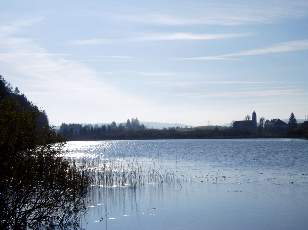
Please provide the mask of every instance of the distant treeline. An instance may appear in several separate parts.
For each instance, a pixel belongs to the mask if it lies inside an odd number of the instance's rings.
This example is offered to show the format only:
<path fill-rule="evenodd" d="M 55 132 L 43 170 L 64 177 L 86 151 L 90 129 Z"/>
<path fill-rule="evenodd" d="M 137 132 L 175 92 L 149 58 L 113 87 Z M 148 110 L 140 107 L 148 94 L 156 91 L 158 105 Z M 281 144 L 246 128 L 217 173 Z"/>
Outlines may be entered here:
<path fill-rule="evenodd" d="M 108 125 L 92 125 L 70 124 L 62 124 L 58 132 L 63 136 L 69 140 L 102 140 L 125 139 L 202 139 L 211 138 L 215 139 L 222 138 L 281 138 L 285 137 L 296 138 L 308 138 L 308 121 L 301 124 L 294 124 L 294 120 L 291 121 L 292 125 L 286 124 L 286 129 L 276 125 L 276 120 L 269 121 L 262 123 L 254 130 L 239 130 L 232 127 L 220 126 L 185 128 L 178 127 L 162 129 L 151 129 L 147 128 L 139 122 L 137 118 L 126 121 L 126 124 L 120 124 L 118 125 L 114 122 Z"/>

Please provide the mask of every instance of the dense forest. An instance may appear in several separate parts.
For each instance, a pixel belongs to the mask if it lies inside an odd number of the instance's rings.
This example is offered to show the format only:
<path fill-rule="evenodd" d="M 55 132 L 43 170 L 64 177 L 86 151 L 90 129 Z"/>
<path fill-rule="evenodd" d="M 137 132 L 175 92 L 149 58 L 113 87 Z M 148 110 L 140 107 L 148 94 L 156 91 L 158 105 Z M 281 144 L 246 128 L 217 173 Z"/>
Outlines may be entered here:
<path fill-rule="evenodd" d="M 40 110 L 27 99 L 25 95 L 21 94 L 16 87 L 14 91 L 11 86 L 0 75 L 0 229 L 38 229 L 42 227 L 47 227 L 56 226 L 61 229 L 67 229 L 78 226 L 79 211 L 84 209 L 84 203 L 83 198 L 86 193 L 89 182 L 89 178 L 68 162 L 59 156 L 64 144 L 63 139 L 49 127 L 48 120 L 45 112 Z"/>

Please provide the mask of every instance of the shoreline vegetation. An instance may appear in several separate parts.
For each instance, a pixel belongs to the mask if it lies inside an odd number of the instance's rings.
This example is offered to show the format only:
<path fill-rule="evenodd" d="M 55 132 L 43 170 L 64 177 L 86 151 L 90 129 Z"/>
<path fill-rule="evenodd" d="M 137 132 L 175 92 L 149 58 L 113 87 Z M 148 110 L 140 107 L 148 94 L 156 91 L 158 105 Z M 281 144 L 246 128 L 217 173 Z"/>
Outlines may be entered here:
<path fill-rule="evenodd" d="M 114 122 L 107 125 L 93 125 L 71 124 L 62 124 L 57 132 L 69 141 L 113 140 L 141 140 L 164 139 L 218 139 L 269 138 L 297 138 L 308 139 L 308 122 L 298 123 L 293 113 L 292 112 L 288 124 L 283 122 L 279 119 L 274 119 L 270 121 L 264 121 L 265 119 L 261 118 L 259 124 L 255 123 L 255 127 L 247 127 L 239 128 L 234 126 L 208 126 L 187 128 L 177 127 L 161 129 L 146 128 L 144 125 L 139 122 L 137 118 L 134 118 L 118 125 Z M 245 120 L 244 122 L 249 121 L 251 120 Z"/>
<path fill-rule="evenodd" d="M 81 171 L 72 163 L 61 157 L 62 149 L 65 143 L 63 138 L 56 133 L 49 126 L 48 119 L 44 111 L 39 110 L 36 106 L 29 102 L 25 95 L 21 94 L 16 87 L 14 91 L 11 86 L 0 76 L 0 229 L 76 229 L 79 225 L 80 212 L 85 211 L 85 198 L 90 183 L 90 179 L 87 174 Z"/>

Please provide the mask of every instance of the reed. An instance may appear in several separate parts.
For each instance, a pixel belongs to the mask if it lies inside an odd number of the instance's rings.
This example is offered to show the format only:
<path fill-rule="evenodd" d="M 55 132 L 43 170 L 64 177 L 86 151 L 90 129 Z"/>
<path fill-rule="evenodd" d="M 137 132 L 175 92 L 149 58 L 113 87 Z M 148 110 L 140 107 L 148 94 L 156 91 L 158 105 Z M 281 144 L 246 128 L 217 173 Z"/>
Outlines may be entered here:
<path fill-rule="evenodd" d="M 71 164 L 75 165 L 80 170 L 91 179 L 91 186 L 108 187 L 124 187 L 135 188 L 149 184 L 166 184 L 170 185 L 172 184 L 179 183 L 184 179 L 178 176 L 173 170 L 164 169 L 157 167 L 158 163 L 154 160 L 143 162 L 133 158 L 127 159 L 118 159 L 114 158 L 106 159 L 100 156 L 93 158 L 68 158 Z"/>

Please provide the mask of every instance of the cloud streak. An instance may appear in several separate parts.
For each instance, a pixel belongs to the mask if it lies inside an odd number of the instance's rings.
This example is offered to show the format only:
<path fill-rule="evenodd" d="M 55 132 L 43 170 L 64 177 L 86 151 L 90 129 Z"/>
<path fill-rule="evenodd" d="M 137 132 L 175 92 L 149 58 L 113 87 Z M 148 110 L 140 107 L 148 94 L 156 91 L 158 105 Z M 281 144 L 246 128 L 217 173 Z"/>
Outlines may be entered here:
<path fill-rule="evenodd" d="M 268 47 L 261 48 L 255 49 L 245 50 L 238 52 L 219 55 L 213 56 L 202 56 L 196 57 L 180 58 L 180 60 L 193 61 L 205 61 L 210 60 L 214 61 L 225 60 L 232 60 L 237 59 L 242 57 L 255 56 L 267 55 L 284 53 L 293 52 L 303 51 L 308 50 L 308 39 L 306 40 L 298 40 L 279 43 L 273 45 Z"/>
<path fill-rule="evenodd" d="M 222 3 L 206 2 L 195 6 L 193 2 L 189 7 L 193 9 L 195 15 L 188 15 L 187 12 L 180 11 L 176 13 L 151 13 L 145 14 L 123 15 L 117 17 L 122 21 L 129 21 L 137 23 L 171 26 L 211 25 L 234 26 L 252 24 L 264 24 L 273 23 L 290 18 L 301 18 L 307 16 L 308 8 L 308 3 L 304 0 L 295 0 L 291 1 L 285 0 L 280 0 L 278 5 L 276 0 L 261 0 L 256 2 L 250 1 L 242 1 Z"/>
<path fill-rule="evenodd" d="M 135 57 L 131 56 L 121 55 L 108 55 L 104 56 L 92 56 L 88 58 L 76 59 L 74 60 L 81 62 L 107 62 L 114 62 L 112 61 L 118 62 L 127 61 L 131 61 L 135 60 Z"/>
<path fill-rule="evenodd" d="M 120 120 L 134 115 L 128 110 L 131 108 L 138 108 L 133 112 L 142 114 L 146 111 L 151 111 L 151 106 L 140 98 L 135 97 L 116 88 L 112 85 L 99 77 L 99 73 L 88 66 L 77 61 L 72 60 L 59 53 L 51 53 L 46 49 L 30 39 L 17 36 L 19 29 L 25 26 L 30 26 L 33 24 L 21 25 L 16 22 L 13 27 L 1 34 L 0 41 L 0 50 L 4 50 L 0 55 L 0 67 L 4 76 L 11 83 L 20 87 L 25 94 L 38 105 L 44 105 L 51 119 L 51 124 L 58 124 L 62 122 L 80 122 L 106 120 Z M 88 113 L 82 114 L 80 108 Z M 1 28 L 7 28 L 9 27 L 3 26 Z M 119 58 L 117 55 L 113 57 Z"/>
<path fill-rule="evenodd" d="M 171 41 L 198 41 L 215 40 L 219 40 L 237 38 L 250 36 L 252 34 L 244 33 L 233 33 L 211 34 L 203 34 L 183 32 L 179 33 L 154 33 L 140 34 L 133 37 L 113 38 L 96 38 L 76 40 L 70 41 L 70 44 L 83 46 L 84 45 L 98 45 L 111 43 L 118 42 L 148 42 Z"/>
<path fill-rule="evenodd" d="M 273 88 L 275 89 L 252 90 L 248 91 L 242 90 L 244 91 L 231 91 L 211 92 L 207 92 L 209 93 L 203 92 L 183 92 L 176 94 L 179 96 L 187 97 L 188 96 L 192 97 L 209 98 L 240 98 L 245 99 L 250 98 L 248 99 L 254 98 L 279 97 L 290 96 L 294 97 L 295 96 L 303 96 L 308 94 L 303 90 L 302 89 L 284 88 L 278 89 Z"/>
<path fill-rule="evenodd" d="M 26 28 L 32 26 L 41 22 L 44 20 L 44 17 L 35 17 L 37 18 L 26 19 L 13 22 L 9 24 L 4 25 L 0 25 L 0 37 L 4 35 L 7 35 L 16 33 L 16 32 L 21 30 L 22 28 Z"/>

